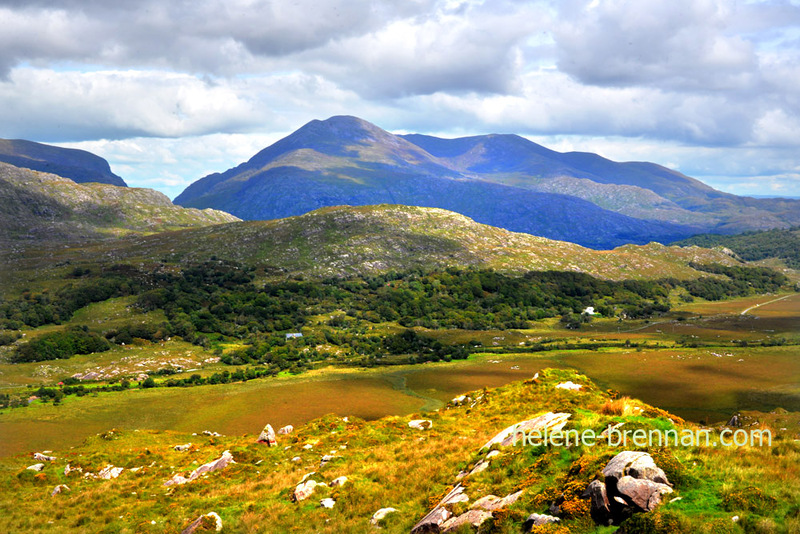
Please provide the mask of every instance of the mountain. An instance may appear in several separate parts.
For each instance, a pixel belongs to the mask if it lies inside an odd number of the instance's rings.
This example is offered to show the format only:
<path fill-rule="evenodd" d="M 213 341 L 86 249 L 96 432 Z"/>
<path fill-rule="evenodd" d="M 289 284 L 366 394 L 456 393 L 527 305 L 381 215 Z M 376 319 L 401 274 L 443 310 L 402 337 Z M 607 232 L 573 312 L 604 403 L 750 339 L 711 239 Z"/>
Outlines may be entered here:
<path fill-rule="evenodd" d="M 106 160 L 87 151 L 63 148 L 24 140 L 14 140 L 0 139 L 0 161 L 19 167 L 53 174 L 70 179 L 78 183 L 94 182 L 126 187 L 124 180 L 110 171 L 110 166 Z"/>
<path fill-rule="evenodd" d="M 149 189 L 132 188 L 96 183 L 78 184 L 67 178 L 0 163 L 0 227 L 4 239 L 33 239 L 37 241 L 83 239 L 123 235 L 129 233 L 148 233 L 236 221 L 236 217 L 220 211 L 188 209 L 176 206 L 163 194 Z"/>
<path fill-rule="evenodd" d="M 318 208 L 337 205 L 369 205 L 387 203 L 443 208 L 466 215 L 481 223 L 599 248 L 608 248 L 628 243 L 646 243 L 650 241 L 669 241 L 670 236 L 687 237 L 698 232 L 697 228 L 671 223 L 641 220 L 603 209 L 587 201 L 566 195 L 538 192 L 489 181 L 464 173 L 454 164 L 432 155 L 415 144 L 355 117 L 334 117 L 324 121 L 313 121 L 257 154 L 247 162 L 220 174 L 213 174 L 194 183 L 175 199 L 175 203 L 189 207 L 221 209 L 250 220 L 281 218 L 305 213 Z"/>
<path fill-rule="evenodd" d="M 700 181 L 659 165 L 646 162 L 615 162 L 592 153 L 578 152 L 559 153 L 516 135 L 489 135 L 452 139 L 446 139 L 411 133 L 402 137 L 427 151 L 445 164 L 462 172 L 479 174 L 481 179 L 538 191 L 570 194 L 590 201 L 604 208 L 635 217 L 698 225 L 717 232 L 728 233 L 756 229 L 764 229 L 800 223 L 800 202 L 790 199 L 741 197 L 716 190 Z"/>
<path fill-rule="evenodd" d="M 368 275 L 419 268 L 424 270 L 451 267 L 491 268 L 508 273 L 554 270 L 582 272 L 606 279 L 654 279 L 668 277 L 690 279 L 705 275 L 691 267 L 690 263 L 738 265 L 737 261 L 723 252 L 693 247 L 668 247 L 654 243 L 642 246 L 627 245 L 611 251 L 598 251 L 567 242 L 561 242 L 480 224 L 462 215 L 440 209 L 397 205 L 323 208 L 303 215 L 278 220 L 238 222 L 108 241 L 97 247 L 92 261 L 194 263 L 213 257 L 240 262 L 269 274 L 318 277 L 339 277 L 351 275 Z M 54 262 L 82 261 L 82 250 L 61 248 L 55 251 Z"/>

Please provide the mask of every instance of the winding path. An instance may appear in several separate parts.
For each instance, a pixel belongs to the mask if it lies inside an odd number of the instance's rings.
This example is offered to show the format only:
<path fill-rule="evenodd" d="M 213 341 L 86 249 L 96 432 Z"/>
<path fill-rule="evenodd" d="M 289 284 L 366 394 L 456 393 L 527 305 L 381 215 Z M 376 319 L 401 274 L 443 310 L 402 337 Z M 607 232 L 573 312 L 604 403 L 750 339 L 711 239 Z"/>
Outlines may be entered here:
<path fill-rule="evenodd" d="M 766 302 L 754 305 L 742 311 L 739 315 L 745 315 L 750 311 L 761 306 L 771 304 L 790 297 L 795 296 L 795 294 L 791 294 Z"/>

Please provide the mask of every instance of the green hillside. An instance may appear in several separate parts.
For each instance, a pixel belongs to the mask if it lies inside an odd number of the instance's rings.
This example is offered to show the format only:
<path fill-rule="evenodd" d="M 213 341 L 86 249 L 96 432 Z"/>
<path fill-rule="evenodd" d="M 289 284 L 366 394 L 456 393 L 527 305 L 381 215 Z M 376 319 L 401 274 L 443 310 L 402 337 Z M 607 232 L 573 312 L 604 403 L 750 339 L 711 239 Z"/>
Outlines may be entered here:
<path fill-rule="evenodd" d="M 131 233 L 150 233 L 236 221 L 235 217 L 221 211 L 188 209 L 176 206 L 164 195 L 154 190 L 122 187 L 98 183 L 78 184 L 67 178 L 0 163 L 0 227 L 4 239 L 31 240 L 39 244 L 43 241 L 85 239 L 119 236 Z"/>
<path fill-rule="evenodd" d="M 773 258 L 782 259 L 789 268 L 800 269 L 800 227 L 785 229 L 774 229 L 761 232 L 749 232 L 737 235 L 726 236 L 711 234 L 698 235 L 672 244 L 682 246 L 697 246 L 709 248 L 723 247 L 731 250 L 743 259 L 750 261 L 756 261 Z"/>

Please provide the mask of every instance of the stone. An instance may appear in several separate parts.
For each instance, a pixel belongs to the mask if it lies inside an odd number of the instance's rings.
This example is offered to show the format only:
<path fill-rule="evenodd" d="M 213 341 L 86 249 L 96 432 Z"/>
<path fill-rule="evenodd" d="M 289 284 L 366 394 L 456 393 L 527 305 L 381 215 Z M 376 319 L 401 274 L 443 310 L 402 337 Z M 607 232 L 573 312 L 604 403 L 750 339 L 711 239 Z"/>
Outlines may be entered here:
<path fill-rule="evenodd" d="M 25 469 L 39 472 L 43 470 L 46 464 L 42 463 L 38 463 L 27 467 L 28 468 Z"/>
<path fill-rule="evenodd" d="M 502 498 L 492 495 L 485 496 L 475 501 L 471 507 L 473 509 L 482 509 L 488 511 L 494 511 L 509 506 L 518 500 L 523 493 L 524 489 Z"/>
<path fill-rule="evenodd" d="M 582 389 L 583 385 L 574 383 L 571 381 L 566 381 L 568 382 L 561 383 L 555 386 L 556 389 L 562 389 L 574 391 L 578 391 Z"/>
<path fill-rule="evenodd" d="M 451 504 L 460 500 L 460 495 L 464 493 L 464 488 L 458 483 L 441 501 L 412 528 L 411 534 L 420 534 L 432 532 L 439 533 L 441 530 L 443 523 L 452 517 L 452 513 L 446 508 L 446 504 Z"/>
<path fill-rule="evenodd" d="M 472 400 L 469 396 L 465 395 L 461 395 L 456 397 L 451 400 L 451 403 L 457 406 L 470 402 Z"/>
<path fill-rule="evenodd" d="M 320 501 L 320 505 L 324 508 L 331 509 L 334 507 L 335 503 L 334 499 L 330 498 L 325 498 Z"/>
<path fill-rule="evenodd" d="M 260 443 L 266 443 L 270 446 L 276 446 L 277 444 L 276 435 L 274 430 L 270 424 L 267 424 L 261 432 L 259 436 L 257 441 Z"/>
<path fill-rule="evenodd" d="M 199 517 L 189 525 L 185 529 L 181 531 L 181 534 L 192 534 L 202 526 L 206 529 L 213 528 L 216 533 L 222 531 L 223 525 L 221 517 L 216 512 L 210 512 Z"/>
<path fill-rule="evenodd" d="M 331 482 L 331 486 L 334 487 L 339 486 L 343 486 L 348 480 L 346 476 L 340 476 L 335 479 Z"/>
<path fill-rule="evenodd" d="M 296 456 L 291 459 L 292 462 L 300 462 L 302 461 L 301 457 L 297 456 Z"/>
<path fill-rule="evenodd" d="M 548 524 L 556 523 L 560 521 L 560 518 L 551 515 L 532 513 L 526 520 L 523 524 L 523 532 L 527 532 L 531 530 L 534 526 L 542 526 Z"/>
<path fill-rule="evenodd" d="M 191 443 L 181 445 L 177 445 L 173 447 L 174 450 L 180 452 L 184 452 L 188 451 L 191 447 Z"/>
<path fill-rule="evenodd" d="M 603 525 L 607 525 L 611 517 L 611 509 L 606 490 L 606 485 L 601 481 L 597 480 L 593 480 L 589 485 L 583 494 L 583 498 L 590 498 L 590 514 L 595 523 Z"/>
<path fill-rule="evenodd" d="M 420 430 L 427 430 L 433 427 L 432 421 L 428 420 L 421 419 L 419 420 L 413 420 L 408 423 L 408 427 Z"/>
<path fill-rule="evenodd" d="M 286 425 L 278 430 L 278 434 L 281 435 L 287 435 L 293 432 L 293 426 L 291 425 Z"/>
<path fill-rule="evenodd" d="M 504 429 L 484 445 L 480 449 L 490 448 L 495 445 L 501 447 L 505 447 L 515 444 L 521 437 L 522 432 L 542 431 L 546 430 L 550 433 L 555 433 L 560 431 L 566 424 L 571 415 L 567 413 L 557 413 L 549 412 L 529 420 L 519 422 Z"/>
<path fill-rule="evenodd" d="M 108 480 L 117 478 L 125 468 L 120 467 L 115 467 L 110 464 L 97 473 L 97 478 Z"/>
<path fill-rule="evenodd" d="M 727 423 L 726 426 L 729 427 L 742 427 L 739 414 L 734 414 Z"/>
<path fill-rule="evenodd" d="M 56 457 L 50 456 L 37 452 L 33 454 L 34 459 L 40 462 L 52 462 L 56 460 Z"/>
<path fill-rule="evenodd" d="M 646 512 L 652 511 L 661 504 L 662 496 L 673 492 L 672 488 L 665 484 L 645 479 L 639 479 L 628 476 L 623 476 L 617 483 L 617 490 L 624 499 L 637 507 L 639 511 Z"/>
<path fill-rule="evenodd" d="M 626 451 L 622 451 L 610 460 L 602 472 L 605 477 L 606 484 L 611 490 L 615 486 L 618 480 L 627 475 L 637 479 L 643 479 L 668 485 L 671 485 L 668 480 L 664 471 L 658 468 L 651 456 L 647 452 Z"/>
<path fill-rule="evenodd" d="M 485 459 L 488 460 L 501 454 L 499 450 L 492 450 L 486 455 Z"/>
<path fill-rule="evenodd" d="M 469 472 L 468 476 L 474 475 L 486 470 L 489 466 L 489 462 L 485 460 L 481 460 L 481 461 L 477 463 L 473 469 Z"/>
<path fill-rule="evenodd" d="M 306 499 L 312 495 L 317 485 L 316 481 L 310 479 L 305 481 L 298 484 L 293 493 L 293 501 L 298 502 Z"/>
<path fill-rule="evenodd" d="M 60 484 L 55 487 L 51 493 L 51 497 L 55 497 L 54 496 L 67 491 L 71 491 L 71 490 L 68 486 L 63 484 Z"/>
<path fill-rule="evenodd" d="M 480 527 L 481 524 L 492 517 L 492 513 L 482 510 L 478 510 L 472 509 L 456 517 L 453 517 L 443 522 L 440 528 L 440 532 L 445 533 L 457 530 L 464 525 L 470 525 L 475 528 Z"/>
<path fill-rule="evenodd" d="M 171 479 L 164 483 L 164 486 L 178 485 L 187 483 L 195 480 L 205 474 L 226 468 L 231 464 L 236 463 L 233 459 L 232 454 L 227 450 L 222 453 L 220 458 L 207 463 L 199 467 L 192 472 L 188 478 L 185 477 L 179 474 L 174 475 Z"/>
<path fill-rule="evenodd" d="M 382 508 L 375 512 L 370 520 L 370 522 L 373 526 L 377 526 L 379 522 L 383 520 L 385 517 L 391 513 L 394 513 L 398 511 L 397 509 L 390 507 Z"/>

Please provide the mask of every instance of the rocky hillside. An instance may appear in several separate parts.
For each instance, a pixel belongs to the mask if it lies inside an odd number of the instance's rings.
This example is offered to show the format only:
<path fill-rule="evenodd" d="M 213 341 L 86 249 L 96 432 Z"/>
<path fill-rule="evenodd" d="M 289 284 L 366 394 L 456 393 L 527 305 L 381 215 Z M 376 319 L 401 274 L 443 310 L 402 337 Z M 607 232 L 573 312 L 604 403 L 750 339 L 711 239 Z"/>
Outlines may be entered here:
<path fill-rule="evenodd" d="M 167 261 L 174 262 L 203 261 L 212 256 L 233 260 L 263 269 L 269 273 L 300 274 L 315 276 L 343 276 L 349 274 L 370 274 L 395 270 L 444 268 L 448 266 L 493 268 L 505 272 L 524 272 L 532 270 L 562 270 L 584 272 L 606 279 L 661 278 L 665 277 L 694 278 L 701 274 L 689 266 L 689 262 L 735 264 L 735 260 L 722 252 L 696 247 L 666 247 L 655 243 L 643 246 L 628 245 L 611 251 L 597 251 L 573 244 L 509 231 L 481 224 L 459 214 L 439 209 L 391 205 L 325 208 L 302 216 L 270 221 L 250 221 L 128 239 L 120 243 L 108 243 L 98 256 L 119 261 Z"/>
<path fill-rule="evenodd" d="M 366 421 L 344 414 L 330 415 L 298 428 L 255 427 L 247 436 L 225 436 L 203 427 L 184 433 L 149 431 L 145 429 L 109 429 L 72 450 L 36 451 L 0 460 L 0 482 L 3 486 L 0 527 L 4 532 L 294 532 L 347 533 L 500 532 L 571 533 L 607 532 L 636 533 L 796 532 L 800 522 L 797 509 L 800 448 L 790 435 L 763 423 L 758 427 L 772 431 L 771 446 L 719 447 L 723 433 L 736 428 L 701 428 L 634 399 L 617 399 L 575 372 L 547 370 L 530 380 L 495 389 L 464 392 L 438 411 Z M 633 436 L 708 436 L 709 445 L 676 444 L 667 446 L 632 444 Z M 156 395 L 153 390 L 137 389 L 127 395 Z"/>
<path fill-rule="evenodd" d="M 73 149 L 69 149 L 23 140 L 14 140 L 0 139 L 0 161 L 19 167 L 53 174 L 70 179 L 77 183 L 96 182 L 125 187 L 126 183 L 118 176 L 112 172 L 108 163 L 105 159 L 86 151 Z"/>
<path fill-rule="evenodd" d="M 98 183 L 78 184 L 67 178 L 0 163 L 0 226 L 5 239 L 45 241 L 57 239 L 92 239 L 100 237 L 124 235 L 130 233 L 149 233 L 230 222 L 239 220 L 226 213 L 214 210 L 187 209 L 173 205 L 167 197 L 155 190 L 121 187 Z"/>
<path fill-rule="evenodd" d="M 698 232 L 699 228 L 671 222 L 643 220 L 614 212 L 575 196 L 536 191 L 490 180 L 474 172 L 465 172 L 454 162 L 434 156 L 407 140 L 354 117 L 334 117 L 325 121 L 313 121 L 286 138 L 258 153 L 251 160 L 221 174 L 213 174 L 194 183 L 175 199 L 176 204 L 192 207 L 221 209 L 248 220 L 283 218 L 334 205 L 368 205 L 386 203 L 442 208 L 468 216 L 479 222 L 515 231 L 574 242 L 596 248 L 609 248 L 627 243 L 668 242 L 671 236 L 688 236 Z"/>

